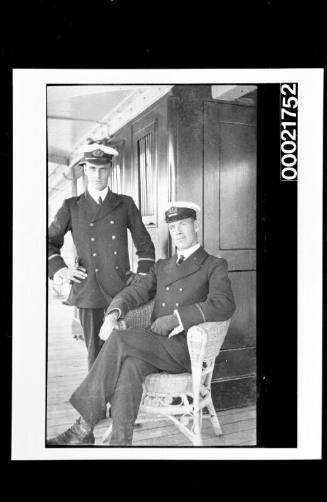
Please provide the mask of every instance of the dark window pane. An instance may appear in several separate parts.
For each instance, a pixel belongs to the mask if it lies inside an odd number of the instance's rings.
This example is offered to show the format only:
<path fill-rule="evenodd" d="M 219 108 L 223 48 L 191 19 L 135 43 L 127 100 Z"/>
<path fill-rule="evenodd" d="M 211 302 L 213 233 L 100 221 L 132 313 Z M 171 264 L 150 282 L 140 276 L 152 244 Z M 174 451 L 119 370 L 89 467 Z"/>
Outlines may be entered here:
<path fill-rule="evenodd" d="M 154 189 L 155 185 L 153 160 L 152 151 L 152 134 L 150 133 L 137 141 L 138 160 L 140 193 L 140 208 L 142 216 L 146 217 L 146 219 L 151 218 L 154 222 L 155 216 L 155 193 Z"/>

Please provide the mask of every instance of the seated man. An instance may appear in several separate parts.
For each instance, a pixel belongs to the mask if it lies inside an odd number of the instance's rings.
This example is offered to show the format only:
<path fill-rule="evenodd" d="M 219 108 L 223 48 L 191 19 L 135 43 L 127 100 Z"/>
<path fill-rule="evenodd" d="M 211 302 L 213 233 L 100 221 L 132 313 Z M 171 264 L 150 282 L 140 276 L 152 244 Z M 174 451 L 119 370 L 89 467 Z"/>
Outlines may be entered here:
<path fill-rule="evenodd" d="M 103 416 L 107 403 L 111 403 L 111 413 L 113 424 L 110 445 L 131 445 L 134 425 L 142 396 L 142 383 L 148 374 L 163 371 L 171 373 L 182 373 L 191 369 L 186 333 L 191 326 L 207 321 L 223 321 L 229 319 L 235 311 L 235 305 L 227 270 L 227 262 L 223 259 L 209 255 L 198 242 L 197 235 L 199 228 L 197 213 L 201 210 L 196 204 L 184 202 L 174 202 L 164 214 L 170 234 L 177 248 L 177 256 L 157 261 L 150 273 L 118 293 L 109 305 L 99 336 L 106 341 L 87 376 L 70 398 L 70 403 L 74 406 L 81 416 L 71 428 L 49 440 L 47 445 L 79 445 L 94 444 L 93 427 Z M 154 296 L 155 300 L 151 326 L 146 329 L 131 328 L 124 330 L 118 330 L 118 320 L 131 310 L 151 300 Z"/>

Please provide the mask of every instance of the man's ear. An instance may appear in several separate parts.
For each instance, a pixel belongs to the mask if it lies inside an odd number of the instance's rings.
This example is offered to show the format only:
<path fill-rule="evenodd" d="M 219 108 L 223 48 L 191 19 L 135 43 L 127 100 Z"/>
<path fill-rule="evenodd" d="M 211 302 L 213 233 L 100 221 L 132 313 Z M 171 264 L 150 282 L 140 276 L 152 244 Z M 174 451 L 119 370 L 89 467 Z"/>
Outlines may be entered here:
<path fill-rule="evenodd" d="M 200 227 L 199 228 L 199 224 L 197 220 L 195 220 L 194 223 L 194 228 L 196 233 L 198 232 Z"/>

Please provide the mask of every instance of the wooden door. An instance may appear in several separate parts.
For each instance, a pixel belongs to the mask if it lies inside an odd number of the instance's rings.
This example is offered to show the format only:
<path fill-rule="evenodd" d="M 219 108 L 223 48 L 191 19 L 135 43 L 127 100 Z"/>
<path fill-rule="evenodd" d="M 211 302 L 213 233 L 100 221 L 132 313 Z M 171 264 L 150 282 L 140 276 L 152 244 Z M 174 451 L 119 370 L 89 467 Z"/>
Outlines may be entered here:
<path fill-rule="evenodd" d="M 204 156 L 203 165 L 203 243 L 209 253 L 226 258 L 237 307 L 229 332 L 220 355 L 217 360 L 214 375 L 214 399 L 218 409 L 253 404 L 256 398 L 256 380 L 255 376 L 256 366 L 256 290 L 256 108 L 252 106 L 244 106 L 214 102 L 204 102 L 203 133 Z"/>
<path fill-rule="evenodd" d="M 212 385 L 213 400 L 216 408 L 220 409 L 245 406 L 256 402 L 256 152 L 256 107 L 208 100 L 196 95 L 185 99 L 182 95 L 178 98 L 170 98 L 174 105 L 177 132 L 176 137 L 177 162 L 176 177 L 176 200 L 189 200 L 199 204 L 202 208 L 200 223 L 199 240 L 210 254 L 226 258 L 237 307 L 226 339 L 216 363 Z"/>

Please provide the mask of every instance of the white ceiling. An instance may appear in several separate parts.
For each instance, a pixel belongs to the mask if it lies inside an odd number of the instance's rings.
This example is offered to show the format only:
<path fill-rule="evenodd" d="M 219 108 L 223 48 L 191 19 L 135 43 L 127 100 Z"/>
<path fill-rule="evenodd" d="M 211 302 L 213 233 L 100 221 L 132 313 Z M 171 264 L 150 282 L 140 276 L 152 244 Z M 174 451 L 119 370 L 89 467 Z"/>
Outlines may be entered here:
<path fill-rule="evenodd" d="M 66 158 L 68 163 L 69 156 L 75 145 L 79 140 L 96 126 L 109 113 L 120 103 L 134 92 L 135 88 L 128 86 L 123 87 L 113 86 L 89 86 L 79 85 L 77 86 L 48 86 L 47 91 L 48 144 L 49 156 L 55 159 L 56 156 Z"/>
<path fill-rule="evenodd" d="M 93 137 L 110 135 L 140 113 L 163 95 L 170 91 L 173 85 L 48 85 L 47 91 L 48 160 L 56 164 L 68 165 L 72 162 L 81 142 L 89 136 Z M 252 94 L 256 86 L 228 85 L 212 85 L 212 95 L 214 99 L 233 100 L 239 100 Z"/>
<path fill-rule="evenodd" d="M 171 89 L 173 85 L 69 85 L 48 85 L 47 90 L 48 157 L 50 161 L 68 165 L 72 152 L 78 148 L 79 144 L 89 136 L 93 137 L 110 135 L 132 118 L 145 109 Z"/>

